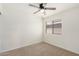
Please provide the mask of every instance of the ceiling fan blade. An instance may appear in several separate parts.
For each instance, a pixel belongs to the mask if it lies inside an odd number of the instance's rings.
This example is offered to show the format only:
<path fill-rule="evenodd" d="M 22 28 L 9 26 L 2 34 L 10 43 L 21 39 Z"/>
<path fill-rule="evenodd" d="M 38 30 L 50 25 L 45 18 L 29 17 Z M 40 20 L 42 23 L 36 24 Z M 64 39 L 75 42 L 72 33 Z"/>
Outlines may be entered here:
<path fill-rule="evenodd" d="M 47 7 L 43 9 L 47 10 L 56 10 L 56 8 L 52 8 Z"/>
<path fill-rule="evenodd" d="M 40 7 L 30 4 L 28 5 L 34 7 L 38 8 Z"/>
<path fill-rule="evenodd" d="M 37 11 L 32 14 L 34 14 L 38 13 L 41 9 L 37 10 Z"/>

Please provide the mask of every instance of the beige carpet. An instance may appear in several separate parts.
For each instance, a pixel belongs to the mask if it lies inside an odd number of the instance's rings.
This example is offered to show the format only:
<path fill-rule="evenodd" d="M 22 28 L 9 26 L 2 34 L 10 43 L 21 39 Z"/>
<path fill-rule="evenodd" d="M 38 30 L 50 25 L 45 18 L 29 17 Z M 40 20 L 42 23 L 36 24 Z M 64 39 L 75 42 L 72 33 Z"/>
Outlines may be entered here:
<path fill-rule="evenodd" d="M 55 46 L 47 44 L 48 43 L 41 42 L 43 43 L 40 43 L 28 46 L 21 48 L 10 51 L 6 52 L 0 54 L 2 56 L 77 56 L 77 54 L 70 52 Z"/>

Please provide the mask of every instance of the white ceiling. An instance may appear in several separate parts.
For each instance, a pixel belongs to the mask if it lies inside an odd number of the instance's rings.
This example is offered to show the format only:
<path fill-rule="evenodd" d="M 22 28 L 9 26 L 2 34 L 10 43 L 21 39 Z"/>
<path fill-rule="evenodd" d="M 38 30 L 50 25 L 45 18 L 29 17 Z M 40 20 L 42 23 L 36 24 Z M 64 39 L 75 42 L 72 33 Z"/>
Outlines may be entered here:
<path fill-rule="evenodd" d="M 12 4 L 12 3 L 6 3 L 6 4 L 3 4 L 3 7 L 6 7 L 6 10 L 7 8 L 13 8 L 16 9 L 17 8 L 18 11 L 20 11 L 20 13 L 24 14 L 23 13 L 29 14 L 27 15 L 38 16 L 39 17 L 39 16 L 47 17 L 47 16 L 53 15 L 60 12 L 68 9 L 73 7 L 77 7 L 78 6 L 79 7 L 79 3 L 47 3 L 46 7 L 56 7 L 56 10 L 46 10 L 46 15 L 43 15 L 40 11 L 39 13 L 35 14 L 32 13 L 36 11 L 39 10 L 38 8 L 35 8 L 28 5 L 29 3 L 14 3 Z M 38 6 L 39 5 L 39 3 L 33 3 L 34 4 Z M 15 8 L 15 7 L 17 7 Z M 32 4 L 32 3 L 31 3 Z M 7 7 L 6 6 L 7 6 Z"/>
<path fill-rule="evenodd" d="M 56 7 L 56 10 L 46 10 L 46 15 L 44 15 L 40 12 L 35 15 L 37 15 L 46 17 L 60 12 L 66 10 L 70 8 L 79 6 L 79 4 L 77 3 L 47 3 L 46 7 Z M 38 10 L 37 8 L 36 8 L 30 7 L 34 9 L 35 10 L 31 12 L 34 12 Z M 38 6 L 38 3 L 34 4 Z"/>

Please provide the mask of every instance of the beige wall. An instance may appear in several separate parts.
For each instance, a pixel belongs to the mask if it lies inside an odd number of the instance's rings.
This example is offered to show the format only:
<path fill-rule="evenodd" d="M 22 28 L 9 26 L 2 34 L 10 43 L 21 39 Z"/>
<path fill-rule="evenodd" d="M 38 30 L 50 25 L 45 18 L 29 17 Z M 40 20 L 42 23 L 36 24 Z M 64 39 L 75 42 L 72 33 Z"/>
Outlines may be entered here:
<path fill-rule="evenodd" d="M 2 38 L 3 32 L 2 34 L 3 28 L 2 24 L 4 23 L 2 23 L 3 19 L 3 15 L 0 15 L 0 52 L 2 49 L 2 44 L 1 46 L 2 41 L 1 43 L 2 39 Z M 2 8 L 2 4 L 0 4 L 0 12 L 3 13 Z"/>
<path fill-rule="evenodd" d="M 57 19 L 62 19 L 62 35 L 48 34 L 47 35 L 44 31 L 44 39 L 46 40 L 43 40 L 49 43 L 60 47 L 71 51 L 79 54 L 79 7 L 74 7 L 74 8 L 63 11 L 54 15 L 50 16 L 46 18 L 44 18 L 44 27 L 45 25 L 46 20 L 47 21 L 51 21 Z M 45 31 L 45 26 L 44 29 Z"/>
<path fill-rule="evenodd" d="M 1 46 L 1 51 L 0 52 L 6 51 L 9 50 L 18 48 L 29 45 L 31 44 L 40 42 L 42 38 L 42 22 L 41 17 L 39 17 L 35 15 L 31 14 L 33 13 L 32 8 L 30 9 L 27 3 L 25 4 L 20 3 L 18 4 L 11 4 L 5 3 L 7 4 L 2 4 L 3 12 L 3 13 L 0 17 L 0 23 L 1 21 L 0 25 L 2 22 L 2 31 L 0 28 L 0 35 L 1 33 L 0 39 L 1 43 L 0 44 L 2 47 Z M 1 19 L 2 16 L 3 19 Z"/>

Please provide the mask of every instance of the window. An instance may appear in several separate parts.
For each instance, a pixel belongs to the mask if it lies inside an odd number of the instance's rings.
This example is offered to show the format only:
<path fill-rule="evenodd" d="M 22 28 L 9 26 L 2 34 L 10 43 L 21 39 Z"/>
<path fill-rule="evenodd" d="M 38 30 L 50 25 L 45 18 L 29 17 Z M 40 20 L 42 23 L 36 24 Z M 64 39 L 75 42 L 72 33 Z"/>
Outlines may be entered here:
<path fill-rule="evenodd" d="M 61 34 L 62 32 L 62 23 L 60 19 L 57 19 L 50 22 L 47 22 L 46 25 L 46 30 L 47 34 Z"/>
<path fill-rule="evenodd" d="M 46 31 L 48 34 L 52 34 L 52 22 L 46 22 Z"/>

